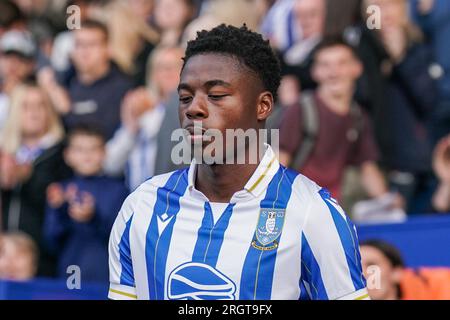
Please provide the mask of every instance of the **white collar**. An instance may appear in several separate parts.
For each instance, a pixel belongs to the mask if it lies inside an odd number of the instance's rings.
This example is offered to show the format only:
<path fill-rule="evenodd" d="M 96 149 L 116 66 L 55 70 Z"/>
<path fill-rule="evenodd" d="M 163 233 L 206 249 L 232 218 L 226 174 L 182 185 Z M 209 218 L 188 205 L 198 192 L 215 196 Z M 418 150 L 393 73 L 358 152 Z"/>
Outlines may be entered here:
<path fill-rule="evenodd" d="M 261 195 L 267 188 L 274 175 L 279 171 L 280 164 L 276 155 L 270 145 L 265 144 L 266 150 L 262 159 L 257 168 L 245 186 L 244 189 L 235 193 L 230 201 L 232 204 L 240 201 L 244 201 L 255 198 Z M 189 168 L 188 175 L 188 189 L 193 196 L 203 201 L 209 201 L 206 196 L 195 188 L 195 182 L 197 167 L 197 162 L 193 159 Z"/>

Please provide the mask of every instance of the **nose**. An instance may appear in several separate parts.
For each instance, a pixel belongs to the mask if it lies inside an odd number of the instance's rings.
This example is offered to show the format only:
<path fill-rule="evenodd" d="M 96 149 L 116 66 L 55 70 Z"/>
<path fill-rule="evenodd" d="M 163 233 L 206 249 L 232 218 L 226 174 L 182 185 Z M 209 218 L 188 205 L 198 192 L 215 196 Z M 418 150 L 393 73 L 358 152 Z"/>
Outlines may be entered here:
<path fill-rule="evenodd" d="M 209 116 L 207 102 L 206 103 L 206 98 L 201 95 L 195 95 L 193 99 L 189 105 L 186 109 L 185 113 L 187 118 L 191 120 L 200 120 L 205 119 Z"/>

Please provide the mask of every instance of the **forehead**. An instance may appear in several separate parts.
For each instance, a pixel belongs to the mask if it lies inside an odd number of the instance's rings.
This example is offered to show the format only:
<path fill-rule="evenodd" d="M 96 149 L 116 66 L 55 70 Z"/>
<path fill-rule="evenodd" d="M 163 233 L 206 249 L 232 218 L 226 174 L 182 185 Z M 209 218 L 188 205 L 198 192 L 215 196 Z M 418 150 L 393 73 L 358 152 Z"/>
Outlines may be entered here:
<path fill-rule="evenodd" d="M 88 143 L 93 144 L 103 144 L 103 140 L 102 138 L 98 136 L 85 133 L 75 133 L 70 137 L 69 142 L 69 146 L 71 146 L 75 144 L 80 145 L 78 144 L 84 145 Z"/>
<path fill-rule="evenodd" d="M 316 61 L 329 60 L 340 60 L 344 58 L 345 59 L 355 59 L 356 61 L 354 54 L 351 49 L 345 46 L 341 45 L 338 45 L 326 48 L 325 48 L 320 51 L 316 53 L 315 59 Z"/>
<path fill-rule="evenodd" d="M 181 74 L 181 83 L 185 83 L 192 84 L 196 83 L 201 84 L 213 80 L 222 80 L 232 84 L 247 79 L 252 76 L 252 72 L 236 58 L 230 55 L 225 55 L 213 53 L 196 55 L 190 58 L 186 63 Z"/>
<path fill-rule="evenodd" d="M 83 27 L 83 28 L 76 30 L 74 33 L 75 40 L 78 41 L 82 39 L 85 39 L 90 38 L 88 39 L 97 38 L 106 38 L 106 36 L 104 32 L 99 28 L 89 27 Z"/>
<path fill-rule="evenodd" d="M 360 248 L 363 261 L 364 260 L 370 260 L 370 262 L 375 263 L 389 263 L 389 261 L 382 251 L 377 248 L 370 246 L 366 245 L 362 245 Z"/>

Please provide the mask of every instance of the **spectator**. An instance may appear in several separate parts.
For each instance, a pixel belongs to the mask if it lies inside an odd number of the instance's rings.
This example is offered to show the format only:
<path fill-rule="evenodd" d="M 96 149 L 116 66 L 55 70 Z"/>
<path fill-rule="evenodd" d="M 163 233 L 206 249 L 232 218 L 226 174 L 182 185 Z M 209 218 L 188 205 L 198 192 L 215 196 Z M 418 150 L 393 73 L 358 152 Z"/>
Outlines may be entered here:
<path fill-rule="evenodd" d="M 26 19 L 23 13 L 17 5 L 13 1 L 9 0 L 0 1 L 0 38 L 5 33 L 12 30 L 21 31 L 26 31 Z"/>
<path fill-rule="evenodd" d="M 129 6 L 133 13 L 135 17 L 139 18 L 148 23 L 150 23 L 152 14 L 153 13 L 154 5 L 155 0 L 125 0 L 125 3 Z"/>
<path fill-rule="evenodd" d="M 378 105 L 379 109 L 373 111 L 374 129 L 382 156 L 381 160 L 382 166 L 386 169 L 391 186 L 403 195 L 407 203 L 408 212 L 425 212 L 430 210 L 431 194 L 434 187 L 431 172 L 431 150 L 429 126 L 430 118 L 438 97 L 436 81 L 430 72 L 430 67 L 433 63 L 431 52 L 423 42 L 423 36 L 419 29 L 409 20 L 407 0 L 364 0 L 364 6 L 374 5 L 379 6 L 381 13 L 381 30 L 373 30 L 374 39 L 381 45 L 382 54 L 379 58 L 379 68 L 382 72 L 382 93 L 383 103 Z"/>
<path fill-rule="evenodd" d="M 294 15 L 292 10 L 295 0 L 276 0 L 271 7 L 263 19 L 261 26 L 261 31 L 264 36 L 270 40 L 271 46 L 275 48 L 277 51 L 284 52 L 292 46 L 299 38 L 301 31 L 296 28 Z"/>
<path fill-rule="evenodd" d="M 160 44 L 166 46 L 177 46 L 181 44 L 182 36 L 185 28 L 194 17 L 196 11 L 195 2 L 194 0 L 156 0 L 154 10 L 154 21 L 161 34 Z"/>
<path fill-rule="evenodd" d="M 106 138 L 110 139 L 120 124 L 120 104 L 127 91 L 132 88 L 132 83 L 130 78 L 121 72 L 111 60 L 111 54 L 109 48 L 109 34 L 106 26 L 99 22 L 92 20 L 87 20 L 82 23 L 82 28 L 75 31 L 75 47 L 73 53 L 73 59 L 75 70 L 75 74 L 66 79 L 65 84 L 68 94 L 69 101 L 62 98 L 61 90 L 56 90 L 57 86 L 54 79 L 51 75 L 44 80 L 45 86 L 63 117 L 65 125 L 69 129 L 79 124 L 89 124 L 94 125 L 103 130 Z"/>
<path fill-rule="evenodd" d="M 47 192 L 47 201 L 48 205 L 44 227 L 44 233 L 48 249 L 57 256 L 57 276 L 62 278 L 67 276 L 67 267 L 71 265 L 79 265 L 84 281 L 108 281 L 108 252 L 107 247 L 110 230 L 122 203 L 128 194 L 127 190 L 122 181 L 104 176 L 102 172 L 102 165 L 105 155 L 105 141 L 102 134 L 96 129 L 85 126 L 79 126 L 72 129 L 68 136 L 68 145 L 64 155 L 67 163 L 73 169 L 75 176 L 70 179 L 50 185 Z"/>
<path fill-rule="evenodd" d="M 9 102 L 10 96 L 15 87 L 22 83 L 33 75 L 35 64 L 36 46 L 28 34 L 20 31 L 7 31 L 0 39 L 0 123 L 0 128 L 2 128 L 9 111 Z"/>
<path fill-rule="evenodd" d="M 20 232 L 10 232 L 6 233 L 0 234 L 0 280 L 17 281 L 25 281 L 30 280 L 35 277 L 38 263 L 38 249 L 31 237 L 24 233 Z"/>
<path fill-rule="evenodd" d="M 450 57 L 448 53 L 450 52 L 450 2 L 446 0 L 410 0 L 412 16 L 425 33 L 432 48 L 437 64 L 432 67 L 431 71 L 438 77 L 439 103 L 433 112 L 431 128 L 433 143 L 435 143 L 442 137 L 450 133 Z"/>
<path fill-rule="evenodd" d="M 368 240 L 360 244 L 361 259 L 364 273 L 367 280 L 367 286 L 371 299 L 376 300 L 448 300 L 450 297 L 450 269 L 440 268 L 422 268 L 415 270 L 406 268 L 400 253 L 398 249 L 392 245 L 382 240 Z"/>
<path fill-rule="evenodd" d="M 71 66 L 71 61 L 70 57 L 74 47 L 74 32 L 71 30 L 64 30 L 57 34 L 54 38 L 50 60 L 52 68 L 57 72 L 66 72 Z M 101 8 L 104 4 L 102 0 L 69 0 L 64 9 L 74 6 L 78 8 L 77 14 L 80 22 L 90 18 L 97 12 L 101 12 Z M 68 18 L 65 14 L 65 19 Z M 67 19 L 64 23 L 67 24 Z"/>
<path fill-rule="evenodd" d="M 12 96 L 11 110 L 1 135 L 0 148 L 1 152 L 0 167 L 0 176 L 2 203 L 2 225 L 4 230 L 20 230 L 30 235 L 40 248 L 41 256 L 39 270 L 39 276 L 52 275 L 52 259 L 42 247 L 42 224 L 44 219 L 45 203 L 45 190 L 50 183 L 64 178 L 70 175 L 69 169 L 65 166 L 62 156 L 62 141 L 64 132 L 59 120 L 50 103 L 48 98 L 43 90 L 31 83 L 16 88 Z"/>
<path fill-rule="evenodd" d="M 110 44 L 112 60 L 119 66 L 121 70 L 132 77 L 136 86 L 141 86 L 145 85 L 145 76 L 146 64 L 148 57 L 159 40 L 159 34 L 151 27 L 147 23 L 141 16 L 136 16 L 135 12 L 124 1 L 112 1 L 89 15 L 102 22 L 108 27 L 108 31 L 110 35 Z"/>
<path fill-rule="evenodd" d="M 170 169 L 171 157 L 170 143 L 172 130 L 178 128 L 177 117 L 177 102 L 173 97 L 178 84 L 182 65 L 182 49 L 175 47 L 162 47 L 155 50 L 149 60 L 148 76 L 149 74 L 148 88 L 141 88 L 131 92 L 126 97 L 122 106 L 122 126 L 116 133 L 113 139 L 107 143 L 107 155 L 105 163 L 105 171 L 113 175 L 121 175 L 125 171 L 128 184 L 131 191 L 153 175 L 163 173 Z"/>
<path fill-rule="evenodd" d="M 433 157 L 433 165 L 434 171 L 439 181 L 438 187 L 434 194 L 432 201 L 433 207 L 435 211 L 445 213 L 450 213 L 450 134 L 440 140 L 435 149 Z"/>
<path fill-rule="evenodd" d="M 301 106 L 292 106 L 285 112 L 280 127 L 280 163 L 300 171 L 324 187 L 328 188 L 337 199 L 341 199 L 341 184 L 344 171 L 347 166 L 355 165 L 361 168 L 363 186 L 370 197 L 376 198 L 385 195 L 388 191 L 383 177 L 375 162 L 378 156 L 376 147 L 371 133 L 370 124 L 367 117 L 353 99 L 356 81 L 362 72 L 362 65 L 354 53 L 353 48 L 341 41 L 327 40 L 320 45 L 315 54 L 312 72 L 313 77 L 319 85 L 315 93 L 303 93 L 303 100 Z"/>
<path fill-rule="evenodd" d="M 311 77 L 311 69 L 315 47 L 320 43 L 324 34 L 327 10 L 327 0 L 295 0 L 293 11 L 298 30 L 301 30 L 301 35 L 299 40 L 288 50 L 283 55 L 281 59 L 282 63 L 283 74 L 295 74 L 300 82 L 301 88 L 305 90 L 315 88 L 316 84 Z"/>

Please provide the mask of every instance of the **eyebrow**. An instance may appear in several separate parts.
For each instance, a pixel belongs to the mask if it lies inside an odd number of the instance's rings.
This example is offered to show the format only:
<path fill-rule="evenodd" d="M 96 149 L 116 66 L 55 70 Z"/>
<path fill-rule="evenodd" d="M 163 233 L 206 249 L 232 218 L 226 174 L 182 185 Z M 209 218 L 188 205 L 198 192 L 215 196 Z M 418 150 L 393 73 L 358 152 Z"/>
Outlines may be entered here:
<path fill-rule="evenodd" d="M 225 81 L 217 79 L 213 80 L 210 80 L 204 83 L 203 86 L 209 89 L 215 86 L 220 86 L 227 87 L 227 88 L 231 87 L 231 84 Z M 180 83 L 178 87 L 178 91 L 185 89 L 184 90 L 192 91 L 192 87 L 186 83 Z"/>

